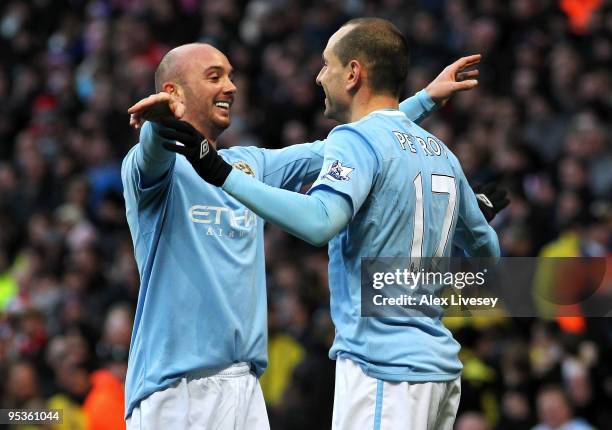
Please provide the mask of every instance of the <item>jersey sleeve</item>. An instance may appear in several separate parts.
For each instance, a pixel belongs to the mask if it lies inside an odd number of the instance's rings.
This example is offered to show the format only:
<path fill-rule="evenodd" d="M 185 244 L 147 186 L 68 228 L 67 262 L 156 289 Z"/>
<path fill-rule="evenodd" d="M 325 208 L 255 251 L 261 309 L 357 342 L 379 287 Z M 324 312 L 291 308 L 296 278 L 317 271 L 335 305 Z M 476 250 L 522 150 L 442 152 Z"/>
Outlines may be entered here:
<path fill-rule="evenodd" d="M 313 182 L 316 178 L 321 169 L 324 157 L 324 145 L 323 141 L 316 141 L 314 142 L 288 146 L 282 149 L 276 150 L 263 149 L 262 152 L 264 169 L 263 176 L 263 182 L 274 187 L 295 191 L 299 191 L 303 185 Z"/>
<path fill-rule="evenodd" d="M 423 89 L 415 94 L 415 95 L 401 102 L 398 109 L 405 114 L 410 120 L 418 124 L 436 109 L 436 105 L 435 103 L 425 89 Z"/>
<path fill-rule="evenodd" d="M 130 150 L 123 160 L 121 170 L 121 177 L 125 195 L 138 202 L 140 206 L 145 205 L 151 200 L 158 198 L 167 190 L 172 178 L 172 174 L 176 160 L 175 154 L 166 151 L 162 148 L 161 150 L 171 155 L 166 159 L 166 154 L 162 154 L 158 159 L 158 150 L 148 151 L 154 145 L 158 145 L 161 149 L 161 143 L 155 141 L 155 137 L 153 137 L 153 130 L 145 123 L 141 132 L 141 141 L 132 148 Z"/>
<path fill-rule="evenodd" d="M 316 246 L 323 246 L 350 221 L 352 210 L 348 201 L 343 197 L 335 193 L 324 190 L 315 191 L 311 196 L 269 186 L 237 170 L 233 169 L 223 185 L 223 190 L 230 194 L 261 217 L 279 226 L 288 232 Z"/>
<path fill-rule="evenodd" d="M 326 141 L 323 165 L 318 178 L 309 191 L 308 195 L 318 189 L 330 190 L 343 196 L 351 203 L 353 216 L 358 212 L 370 192 L 379 163 L 376 153 L 361 134 L 355 129 L 341 126 L 333 130 Z"/>
<path fill-rule="evenodd" d="M 172 169 L 176 158 L 176 154 L 166 150 L 162 144 L 169 141 L 161 137 L 158 133 L 159 125 L 148 121 L 143 124 L 140 130 L 140 140 L 136 150 L 135 156 L 136 166 L 139 170 L 140 178 L 139 186 L 144 189 L 152 186 L 167 176 L 168 171 Z"/>

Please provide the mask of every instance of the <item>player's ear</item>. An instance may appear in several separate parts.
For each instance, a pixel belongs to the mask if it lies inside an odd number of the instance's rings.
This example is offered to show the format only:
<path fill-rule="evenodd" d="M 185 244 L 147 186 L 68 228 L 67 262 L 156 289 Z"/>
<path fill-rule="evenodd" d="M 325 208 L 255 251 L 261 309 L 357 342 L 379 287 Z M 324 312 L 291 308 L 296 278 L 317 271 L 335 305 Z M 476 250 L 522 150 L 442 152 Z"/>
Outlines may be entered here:
<path fill-rule="evenodd" d="M 346 85 L 346 90 L 350 92 L 358 89 L 362 82 L 364 78 L 364 70 L 360 62 L 356 60 L 351 60 L 348 65 L 348 73 Z"/>
<path fill-rule="evenodd" d="M 162 87 L 163 91 L 175 96 L 180 97 L 182 96 L 182 88 L 177 84 L 173 82 L 165 82 Z"/>

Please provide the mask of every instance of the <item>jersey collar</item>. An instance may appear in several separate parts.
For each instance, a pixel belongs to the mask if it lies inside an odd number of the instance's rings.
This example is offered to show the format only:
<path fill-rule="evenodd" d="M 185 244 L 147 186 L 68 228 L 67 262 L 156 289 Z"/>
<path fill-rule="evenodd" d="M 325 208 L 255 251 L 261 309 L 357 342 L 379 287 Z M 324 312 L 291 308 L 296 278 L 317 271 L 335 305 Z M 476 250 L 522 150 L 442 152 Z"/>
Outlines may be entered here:
<path fill-rule="evenodd" d="M 360 121 L 369 117 L 373 115 L 381 115 L 395 117 L 399 116 L 404 118 L 406 117 L 404 113 L 398 110 L 394 109 L 380 109 L 373 111 L 366 115 L 366 116 L 362 117 Z"/>

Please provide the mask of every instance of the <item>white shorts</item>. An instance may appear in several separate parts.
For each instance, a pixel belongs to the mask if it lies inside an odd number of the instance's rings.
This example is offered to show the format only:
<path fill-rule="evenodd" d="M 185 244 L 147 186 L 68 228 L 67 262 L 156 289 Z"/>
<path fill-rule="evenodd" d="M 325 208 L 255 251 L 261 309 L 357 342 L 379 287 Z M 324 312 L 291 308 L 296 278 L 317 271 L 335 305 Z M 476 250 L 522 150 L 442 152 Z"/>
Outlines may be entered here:
<path fill-rule="evenodd" d="M 348 359 L 338 358 L 336 366 L 336 372 L 332 430 L 452 430 L 459 404 L 461 388 L 460 378 L 447 382 L 425 382 L 421 383 L 384 381 L 367 376 L 357 364 Z"/>
<path fill-rule="evenodd" d="M 257 378 L 246 363 L 239 363 L 220 370 L 199 372 L 187 375 L 168 388 L 154 393 L 142 400 L 127 420 L 127 430 L 164 430 L 168 429 L 185 430 L 235 430 L 269 430 L 269 424 L 263 395 Z"/>

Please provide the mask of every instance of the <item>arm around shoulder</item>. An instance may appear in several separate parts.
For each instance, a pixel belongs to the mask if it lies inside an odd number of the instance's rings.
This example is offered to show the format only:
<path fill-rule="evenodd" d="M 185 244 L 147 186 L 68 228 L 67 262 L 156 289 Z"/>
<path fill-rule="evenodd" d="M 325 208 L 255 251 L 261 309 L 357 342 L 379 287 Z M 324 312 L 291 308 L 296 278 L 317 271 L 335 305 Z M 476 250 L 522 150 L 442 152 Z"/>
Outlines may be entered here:
<path fill-rule="evenodd" d="M 223 189 L 263 218 L 277 225 L 290 233 L 315 246 L 323 246 L 349 222 L 352 215 L 352 207 L 348 200 L 333 191 L 317 190 L 311 195 L 305 195 L 269 186 L 235 169 L 230 174 L 223 185 Z"/>

